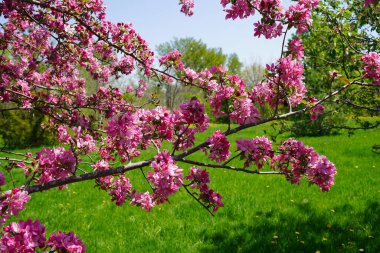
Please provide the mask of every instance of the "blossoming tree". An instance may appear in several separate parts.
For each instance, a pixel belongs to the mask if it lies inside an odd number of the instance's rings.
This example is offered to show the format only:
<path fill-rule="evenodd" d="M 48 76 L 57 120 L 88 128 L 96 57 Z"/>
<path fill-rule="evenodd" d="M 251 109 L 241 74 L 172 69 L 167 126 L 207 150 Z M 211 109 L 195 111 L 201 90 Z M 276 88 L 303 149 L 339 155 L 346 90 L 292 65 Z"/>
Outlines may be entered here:
<path fill-rule="evenodd" d="M 286 33 L 293 28 L 297 34 L 307 31 L 312 23 L 311 12 L 318 4 L 318 0 L 301 0 L 286 8 L 281 7 L 279 0 L 220 0 L 228 19 L 245 18 L 254 15 L 261 15 L 261 19 L 254 24 L 254 36 L 270 38 L 285 36 L 281 58 L 267 67 L 266 78 L 249 91 L 241 79 L 219 66 L 197 72 L 182 64 L 180 52 L 174 51 L 162 57 L 155 64 L 154 55 L 143 38 L 136 32 L 131 24 L 107 22 L 103 0 L 1 0 L 0 5 L 1 24 L 0 33 L 0 101 L 4 106 L 1 110 L 37 111 L 49 117 L 50 123 L 44 126 L 56 134 L 59 147 L 43 148 L 35 153 L 18 153 L 0 148 L 2 164 L 0 175 L 0 185 L 3 190 L 0 197 L 1 252 L 33 252 L 37 249 L 50 252 L 85 252 L 85 246 L 74 233 L 57 232 L 47 236 L 43 225 L 38 221 L 29 220 L 9 223 L 8 219 L 22 211 L 33 193 L 56 188 L 62 189 L 71 184 L 94 179 L 95 184 L 110 195 L 110 199 L 120 206 L 126 203 L 148 210 L 167 201 L 168 197 L 182 188 L 212 214 L 223 206 L 222 197 L 211 188 L 207 169 L 220 168 L 254 174 L 278 174 L 296 185 L 304 178 L 326 192 L 334 183 L 335 167 L 327 158 L 301 142 L 293 139 L 285 140 L 277 147 L 264 136 L 237 140 L 237 152 L 232 155 L 227 137 L 245 129 L 272 121 L 289 118 L 294 115 L 308 113 L 313 120 L 323 112 L 323 103 L 351 86 L 380 86 L 380 55 L 376 52 L 357 52 L 362 68 L 360 76 L 346 80 L 345 84 L 319 98 L 308 97 L 306 87 L 303 81 L 302 41 L 295 39 L 286 44 Z M 137 88 L 128 87 L 125 93 L 114 87 L 101 87 L 92 95 L 86 94 L 85 82 L 77 68 L 85 69 L 94 79 L 104 83 L 138 69 L 146 77 L 169 85 L 174 81 L 201 89 L 208 94 L 208 102 L 215 116 L 229 116 L 228 129 L 223 132 L 218 130 L 195 146 L 196 134 L 208 130 L 209 122 L 203 104 L 195 98 L 181 104 L 178 110 L 171 111 L 160 106 L 150 109 L 133 103 L 133 96 L 142 96 L 147 86 L 146 81 L 140 81 Z M 135 190 L 128 177 L 128 171 L 140 169 L 147 182 L 147 191 L 140 192 Z M 22 185 L 14 185 L 4 177 L 14 170 L 22 170 L 26 178 Z M 194 5 L 193 0 L 180 0 L 181 11 L 191 17 Z M 260 104 L 270 105 L 274 114 L 263 118 L 255 107 Z M 213 163 L 190 160 L 189 155 L 203 151 Z M 158 154 L 147 159 L 140 159 L 140 153 L 149 148 L 154 148 Z M 240 167 L 232 166 L 230 162 L 238 158 L 242 160 Z M 376 1 L 366 1 L 362 6 L 371 7 Z M 192 166 L 189 170 L 182 170 L 183 163 Z M 339 74 L 334 72 L 332 78 Z"/>

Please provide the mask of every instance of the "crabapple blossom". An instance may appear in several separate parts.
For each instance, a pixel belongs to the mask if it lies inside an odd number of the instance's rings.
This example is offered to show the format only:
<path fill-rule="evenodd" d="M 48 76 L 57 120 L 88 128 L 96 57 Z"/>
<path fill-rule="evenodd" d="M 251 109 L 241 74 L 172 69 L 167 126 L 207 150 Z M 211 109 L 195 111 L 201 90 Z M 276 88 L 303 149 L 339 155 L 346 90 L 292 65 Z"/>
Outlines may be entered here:
<path fill-rule="evenodd" d="M 0 227 L 4 224 L 6 220 L 10 218 L 11 215 L 16 216 L 17 216 L 19 212 L 25 209 L 25 205 L 26 205 L 30 198 L 30 197 L 27 192 L 19 188 L 14 188 L 3 193 L 0 200 L 0 208 L 1 212 L 0 221 Z"/>
<path fill-rule="evenodd" d="M 192 10 L 194 7 L 194 0 L 180 0 L 180 3 L 178 4 L 182 5 L 181 10 L 181 12 L 185 13 L 188 16 L 192 16 L 194 14 Z"/>
<path fill-rule="evenodd" d="M 131 199 L 132 205 L 135 205 L 140 206 L 144 209 L 149 212 L 155 205 L 153 197 L 148 193 L 150 192 L 141 193 L 137 193 L 135 190 L 132 194 Z"/>
<path fill-rule="evenodd" d="M 380 85 L 380 56 L 378 53 L 374 52 L 370 52 L 368 53 L 362 57 L 362 61 L 364 62 L 364 78 L 368 78 L 373 80 L 373 84 L 376 85 Z"/>
<path fill-rule="evenodd" d="M 226 160 L 227 160 L 230 155 L 230 151 L 229 150 L 230 144 L 224 134 L 219 130 L 217 130 L 211 137 L 206 140 L 210 142 L 209 151 L 210 153 L 208 157 L 212 160 L 216 161 L 217 162 L 222 162 Z"/>
<path fill-rule="evenodd" d="M 304 49 L 302 44 L 302 40 L 297 38 L 295 38 L 290 41 L 289 40 L 288 49 L 289 53 L 291 54 L 293 59 L 299 60 L 303 60 L 302 59 L 304 55 Z"/>
<path fill-rule="evenodd" d="M 236 141 L 237 150 L 243 151 L 241 156 L 244 160 L 244 166 L 249 167 L 254 162 L 260 170 L 266 162 L 274 156 L 274 152 L 271 141 L 265 137 L 257 137 L 250 140 L 240 139 Z"/>
<path fill-rule="evenodd" d="M 52 251 L 56 251 L 60 252 L 60 251 L 76 253 L 81 253 L 85 252 L 86 248 L 82 241 L 73 233 L 75 232 L 66 233 L 59 231 L 56 233 L 52 233 L 49 239 L 46 244 L 47 246 L 51 247 L 50 250 Z"/>
<path fill-rule="evenodd" d="M 13 222 L 9 225 L 3 228 L 3 232 L 1 233 L 0 246 L 0 252 L 36 252 L 37 248 L 43 249 L 46 243 L 45 231 L 45 227 L 38 221 L 33 222 L 30 218 L 26 221 L 20 221 L 19 223 Z"/>
<path fill-rule="evenodd" d="M 66 150 L 62 147 L 54 149 L 43 148 L 41 151 L 36 153 L 35 162 L 39 169 L 39 178 L 36 182 L 40 183 L 47 182 L 51 181 L 55 179 L 64 178 L 75 171 L 77 161 L 71 150 Z"/>
<path fill-rule="evenodd" d="M 300 141 L 297 141 L 290 138 L 282 143 L 279 149 L 280 154 L 273 157 L 272 163 L 272 167 L 279 170 L 284 173 L 287 179 L 292 183 L 299 184 L 302 177 L 308 178 L 309 182 L 318 186 L 323 191 L 328 191 L 334 183 L 334 177 L 336 173 L 336 169 L 333 163 L 330 162 L 327 158 L 316 153 L 314 149 L 306 146 Z"/>
<path fill-rule="evenodd" d="M 199 198 L 198 200 L 202 202 L 207 208 L 211 208 L 212 206 L 212 212 L 216 212 L 219 208 L 219 207 L 223 207 L 224 205 L 221 200 L 222 196 L 214 191 L 214 190 L 209 188 L 209 183 L 210 183 L 208 171 L 199 168 L 193 167 L 191 167 L 189 172 L 187 176 L 186 175 L 186 180 L 188 180 L 191 182 L 189 184 L 192 189 L 196 189 L 199 190 Z"/>
<path fill-rule="evenodd" d="M 155 172 L 148 171 L 147 179 L 151 182 L 154 186 L 153 198 L 156 203 L 162 203 L 167 200 L 169 196 L 175 193 L 180 188 L 183 181 L 182 176 L 182 170 L 175 163 L 172 157 L 166 150 L 154 157 L 154 160 L 151 165 Z"/>

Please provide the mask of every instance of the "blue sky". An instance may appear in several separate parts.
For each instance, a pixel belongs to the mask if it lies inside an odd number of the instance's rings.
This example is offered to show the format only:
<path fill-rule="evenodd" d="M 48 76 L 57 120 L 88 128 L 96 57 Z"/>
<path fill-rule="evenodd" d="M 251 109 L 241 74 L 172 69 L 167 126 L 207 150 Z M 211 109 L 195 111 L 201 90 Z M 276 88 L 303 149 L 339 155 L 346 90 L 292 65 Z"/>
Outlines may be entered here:
<path fill-rule="evenodd" d="M 243 63 L 250 63 L 257 62 L 262 64 L 272 62 L 278 58 L 280 54 L 282 39 L 277 39 L 267 40 L 264 38 L 257 38 L 253 37 L 253 23 L 255 19 L 251 18 L 243 20 L 225 20 L 225 15 L 218 0 L 195 0 L 196 5 L 193 17 L 188 17 L 180 12 L 180 7 L 177 0 L 159 0 L 104 0 L 107 7 L 107 18 L 114 22 L 119 22 L 132 23 L 139 34 L 148 42 L 150 47 L 154 50 L 158 44 L 172 40 L 173 38 L 192 37 L 200 39 L 210 47 L 219 47 L 223 49 L 223 52 L 229 54 L 235 52 Z"/>

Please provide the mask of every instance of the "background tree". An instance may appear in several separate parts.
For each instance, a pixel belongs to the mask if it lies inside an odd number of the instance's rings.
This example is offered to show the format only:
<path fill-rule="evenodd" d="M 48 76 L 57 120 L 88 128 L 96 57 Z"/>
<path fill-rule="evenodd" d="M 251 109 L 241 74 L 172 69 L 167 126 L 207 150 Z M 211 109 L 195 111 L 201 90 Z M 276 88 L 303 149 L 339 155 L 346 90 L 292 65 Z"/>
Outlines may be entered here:
<path fill-rule="evenodd" d="M 349 1 L 323 0 L 313 13 L 313 25 L 309 31 L 293 37 L 301 39 L 303 45 L 305 57 L 303 58 L 305 82 L 310 94 L 316 97 L 320 97 L 329 92 L 348 83 L 351 79 L 360 78 L 362 65 L 358 64 L 361 60 L 361 54 L 380 51 L 380 12 L 374 8 L 363 8 L 362 1 Z M 326 112 L 314 122 L 307 117 L 299 116 L 295 119 L 295 123 L 290 130 L 297 135 L 320 135 L 333 133 L 343 128 L 351 130 L 379 126 L 380 122 L 375 119 L 366 120 L 372 116 L 379 115 L 380 109 L 380 88 L 376 86 L 360 85 L 362 86 L 352 86 L 344 91 L 332 101 L 325 102 Z M 356 125 L 347 125 L 347 119 L 356 119 Z"/>

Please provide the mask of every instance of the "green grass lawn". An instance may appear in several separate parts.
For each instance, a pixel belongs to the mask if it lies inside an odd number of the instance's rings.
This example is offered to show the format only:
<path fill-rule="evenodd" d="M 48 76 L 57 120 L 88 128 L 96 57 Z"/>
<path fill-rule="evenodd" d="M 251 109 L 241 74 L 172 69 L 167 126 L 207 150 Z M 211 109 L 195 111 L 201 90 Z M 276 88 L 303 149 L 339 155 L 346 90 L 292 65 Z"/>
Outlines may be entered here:
<path fill-rule="evenodd" d="M 346 134 L 314 138 L 301 138 L 306 144 L 314 147 L 319 153 L 327 156 L 336 165 L 338 172 L 335 183 L 330 192 L 322 193 L 316 185 L 309 187 L 304 180 L 300 186 L 292 185 L 281 175 L 253 175 L 216 169 L 209 169 L 212 187 L 223 196 L 225 207 L 220 209 L 213 218 L 183 190 L 171 197 L 170 202 L 156 207 L 149 213 L 139 208 L 126 205 L 120 208 L 111 202 L 108 194 L 94 188 L 94 182 L 87 182 L 70 186 L 63 191 L 53 190 L 46 192 L 33 194 L 27 209 L 20 215 L 23 220 L 28 217 L 41 220 L 50 233 L 57 230 L 77 232 L 87 246 L 87 252 L 317 252 L 380 252 L 380 156 L 371 151 L 371 145 L 380 143 L 380 134 L 378 130 L 359 131 L 349 138 Z M 261 136 L 265 126 L 255 130 L 246 130 L 233 138 Z M 141 187 L 143 183 L 141 173 L 136 171 L 126 174 L 131 177 L 132 183 Z M 204 158 L 198 154 L 194 159 L 200 160 Z M 215 130 L 217 126 L 212 126 L 210 132 Z"/>

